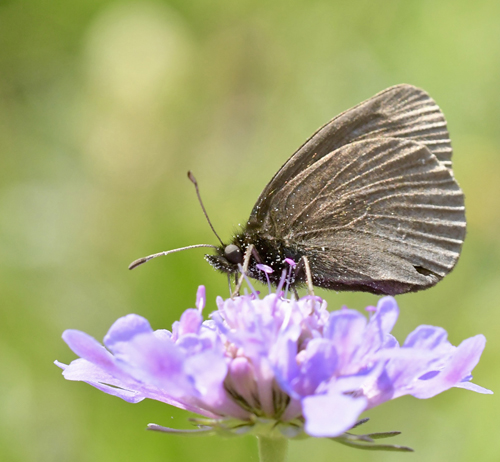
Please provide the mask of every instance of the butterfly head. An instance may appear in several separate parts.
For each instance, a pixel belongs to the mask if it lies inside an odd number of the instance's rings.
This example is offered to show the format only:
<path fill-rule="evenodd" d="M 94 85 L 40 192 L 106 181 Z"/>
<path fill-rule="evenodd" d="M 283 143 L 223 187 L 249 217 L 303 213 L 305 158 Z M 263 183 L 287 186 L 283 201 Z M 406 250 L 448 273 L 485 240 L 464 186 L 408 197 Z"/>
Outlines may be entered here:
<path fill-rule="evenodd" d="M 233 244 L 229 244 L 228 246 L 222 247 L 217 248 L 217 255 L 206 255 L 205 258 L 209 263 L 213 267 L 217 270 L 226 273 L 234 273 L 238 272 L 238 264 L 243 264 L 243 253 L 237 245 Z"/>

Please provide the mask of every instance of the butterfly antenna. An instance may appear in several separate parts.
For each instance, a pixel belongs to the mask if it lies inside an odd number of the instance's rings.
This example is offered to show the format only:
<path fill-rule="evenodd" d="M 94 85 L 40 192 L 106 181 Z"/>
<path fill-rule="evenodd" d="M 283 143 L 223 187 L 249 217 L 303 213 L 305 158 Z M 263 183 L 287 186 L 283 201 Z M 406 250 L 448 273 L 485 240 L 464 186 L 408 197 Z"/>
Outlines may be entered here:
<path fill-rule="evenodd" d="M 216 232 L 209 218 L 200 196 L 198 184 L 194 176 L 191 171 L 188 171 L 188 177 L 190 181 L 194 184 L 196 191 L 197 196 L 202 209 L 207 221 L 213 232 L 216 236 L 220 242 L 223 247 L 225 245 L 224 244 L 219 236 Z"/>
<path fill-rule="evenodd" d="M 144 257 L 138 259 L 134 261 L 129 265 L 129 269 L 131 270 L 141 265 L 154 258 L 161 256 L 165 256 L 169 254 L 189 249 L 196 248 L 205 247 L 209 247 L 217 249 L 217 247 L 209 244 L 199 244 L 197 245 L 193 245 L 189 246 L 161 252 L 157 253 Z"/>

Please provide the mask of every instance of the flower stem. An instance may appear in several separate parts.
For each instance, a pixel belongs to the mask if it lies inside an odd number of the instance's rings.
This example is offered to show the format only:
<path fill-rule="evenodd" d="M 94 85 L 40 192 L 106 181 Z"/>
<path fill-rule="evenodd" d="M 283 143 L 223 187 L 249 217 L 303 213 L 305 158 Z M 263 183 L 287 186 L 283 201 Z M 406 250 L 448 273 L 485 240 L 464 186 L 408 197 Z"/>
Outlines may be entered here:
<path fill-rule="evenodd" d="M 285 462 L 286 460 L 288 444 L 288 440 L 285 438 L 275 438 L 260 436 L 258 436 L 258 444 L 259 458 L 260 462 Z"/>

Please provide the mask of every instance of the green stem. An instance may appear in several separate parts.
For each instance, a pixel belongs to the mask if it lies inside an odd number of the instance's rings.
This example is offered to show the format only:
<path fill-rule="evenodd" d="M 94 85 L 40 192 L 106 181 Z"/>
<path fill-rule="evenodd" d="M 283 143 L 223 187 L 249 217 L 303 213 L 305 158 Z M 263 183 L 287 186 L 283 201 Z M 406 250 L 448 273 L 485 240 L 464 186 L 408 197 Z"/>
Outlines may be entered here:
<path fill-rule="evenodd" d="M 260 436 L 258 436 L 258 442 L 259 458 L 260 462 L 285 462 L 286 460 L 288 444 L 288 440 L 285 438 L 275 438 Z"/>

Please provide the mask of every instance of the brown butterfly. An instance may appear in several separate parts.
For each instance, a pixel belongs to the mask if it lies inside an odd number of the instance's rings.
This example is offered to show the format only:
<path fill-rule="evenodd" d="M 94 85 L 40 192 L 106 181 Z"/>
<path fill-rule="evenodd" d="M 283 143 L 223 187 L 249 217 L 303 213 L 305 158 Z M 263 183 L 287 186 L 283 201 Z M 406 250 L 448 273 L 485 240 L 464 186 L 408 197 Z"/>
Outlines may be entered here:
<path fill-rule="evenodd" d="M 217 270 L 230 274 L 239 274 L 244 263 L 247 276 L 266 282 L 266 275 L 256 267 L 260 262 L 275 270 L 267 275 L 276 286 L 284 270 L 289 269 L 285 259 L 291 259 L 298 263 L 292 275 L 292 284 L 300 284 L 308 280 L 315 286 L 336 290 L 360 291 L 392 295 L 425 289 L 434 285 L 450 272 L 458 260 L 466 229 L 464 197 L 451 169 L 452 150 L 444 116 L 440 109 L 427 93 L 411 85 L 402 84 L 389 88 L 334 118 L 310 137 L 277 172 L 258 198 L 245 227 L 227 244 L 216 248 L 217 255 L 207 255 L 206 259 Z M 163 252 L 135 261 L 132 268 L 152 258 L 169 252 Z"/>

